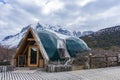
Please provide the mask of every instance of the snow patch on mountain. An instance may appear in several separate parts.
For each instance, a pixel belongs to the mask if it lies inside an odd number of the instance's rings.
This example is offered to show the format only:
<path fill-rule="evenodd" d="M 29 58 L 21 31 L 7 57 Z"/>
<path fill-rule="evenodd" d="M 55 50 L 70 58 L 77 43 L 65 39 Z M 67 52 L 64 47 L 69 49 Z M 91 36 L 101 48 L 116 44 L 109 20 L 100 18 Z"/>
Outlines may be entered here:
<path fill-rule="evenodd" d="M 20 32 L 14 35 L 11 35 L 7 36 L 1 41 L 0 42 L 1 45 L 6 45 L 10 47 L 10 48 L 14 47 L 18 47 L 17 46 L 22 38 L 23 38 L 27 30 L 31 27 L 35 30 L 37 31 L 44 30 L 48 30 L 56 33 L 62 36 L 62 37 L 71 36 L 72 36 L 72 32 L 66 29 L 62 29 L 64 28 L 58 25 L 53 25 L 55 26 L 51 25 L 46 25 L 48 24 L 44 25 L 44 26 L 39 23 L 35 24 L 31 24 L 23 28 L 22 29 Z"/>
<path fill-rule="evenodd" d="M 95 36 L 98 36 L 102 34 L 115 32 L 118 31 L 120 31 L 120 25 L 111 27 L 108 28 L 102 29 L 94 33 Z"/>
<path fill-rule="evenodd" d="M 80 31 L 73 31 L 73 32 L 62 27 L 63 26 L 58 25 L 54 25 L 42 24 L 42 25 L 39 23 L 35 23 L 37 24 L 31 24 L 23 28 L 22 28 L 20 32 L 14 35 L 9 35 L 7 36 L 1 41 L 0 42 L 1 45 L 6 45 L 10 47 L 10 48 L 14 47 L 18 47 L 17 46 L 21 40 L 24 36 L 28 29 L 31 27 L 35 30 L 37 31 L 44 30 L 51 31 L 51 32 L 56 34 L 58 36 L 63 39 L 71 36 L 80 37 L 83 35 Z M 86 32 L 85 35 L 88 35 L 92 33 Z"/>

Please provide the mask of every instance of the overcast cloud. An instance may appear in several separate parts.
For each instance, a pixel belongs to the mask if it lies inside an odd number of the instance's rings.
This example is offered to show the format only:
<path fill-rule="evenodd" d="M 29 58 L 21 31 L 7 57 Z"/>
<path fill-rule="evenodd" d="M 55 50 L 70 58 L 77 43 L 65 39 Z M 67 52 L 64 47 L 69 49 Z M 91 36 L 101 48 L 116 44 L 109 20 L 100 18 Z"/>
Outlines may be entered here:
<path fill-rule="evenodd" d="M 20 31 L 21 29 L 22 28 L 30 24 L 37 23 L 35 22 L 39 22 L 42 24 L 60 25 L 71 30 L 78 30 L 82 31 L 91 30 L 96 31 L 100 29 L 116 25 L 120 25 L 120 0 L 0 0 L 0 40 L 5 37 L 5 36 L 10 34 L 14 34 Z"/>

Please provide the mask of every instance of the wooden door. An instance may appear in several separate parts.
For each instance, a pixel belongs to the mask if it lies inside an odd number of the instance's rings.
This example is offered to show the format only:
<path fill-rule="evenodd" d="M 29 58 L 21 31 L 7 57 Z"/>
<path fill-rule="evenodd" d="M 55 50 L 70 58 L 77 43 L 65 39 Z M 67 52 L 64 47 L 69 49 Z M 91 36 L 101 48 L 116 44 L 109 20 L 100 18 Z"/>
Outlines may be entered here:
<path fill-rule="evenodd" d="M 34 46 L 30 46 L 29 48 L 28 55 L 28 66 L 35 67 L 39 66 L 38 65 L 38 48 Z"/>

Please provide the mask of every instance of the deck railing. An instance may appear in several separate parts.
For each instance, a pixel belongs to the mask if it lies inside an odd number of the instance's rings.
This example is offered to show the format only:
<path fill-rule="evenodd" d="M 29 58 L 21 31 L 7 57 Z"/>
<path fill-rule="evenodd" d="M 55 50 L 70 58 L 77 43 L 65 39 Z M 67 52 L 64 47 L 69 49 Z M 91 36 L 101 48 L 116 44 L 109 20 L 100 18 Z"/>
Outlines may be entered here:
<path fill-rule="evenodd" d="M 0 72 L 2 72 L 13 71 L 14 69 L 14 67 L 12 66 L 0 66 Z"/>
<path fill-rule="evenodd" d="M 90 56 L 90 68 L 94 68 L 103 67 L 107 67 L 120 65 L 120 63 L 119 56 L 108 56 L 107 55 L 103 56 L 99 57 L 101 56 L 97 57 L 99 56 Z"/>

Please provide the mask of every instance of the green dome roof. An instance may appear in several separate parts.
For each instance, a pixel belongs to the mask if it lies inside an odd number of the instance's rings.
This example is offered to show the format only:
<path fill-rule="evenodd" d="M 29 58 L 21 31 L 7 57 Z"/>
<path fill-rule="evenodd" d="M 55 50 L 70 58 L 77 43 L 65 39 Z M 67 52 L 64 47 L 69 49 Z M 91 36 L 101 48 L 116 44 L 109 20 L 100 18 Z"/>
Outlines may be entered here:
<path fill-rule="evenodd" d="M 71 38 L 67 38 L 66 41 L 66 46 L 69 53 L 71 57 L 75 57 L 76 54 L 82 52 L 87 51 L 91 50 L 90 49 L 83 40 L 79 39 L 75 37 L 69 37 Z"/>
<path fill-rule="evenodd" d="M 57 47 L 57 40 L 60 39 L 59 36 L 54 33 L 53 33 L 49 31 L 45 31 L 47 30 L 43 31 L 39 31 L 38 34 L 38 35 L 45 50 L 50 60 L 54 61 L 57 60 L 61 60 Z M 70 37 L 63 40 L 65 40 L 65 45 L 68 52 L 70 56 L 71 57 L 75 57 L 76 53 L 91 50 L 89 48 L 84 41 L 78 38 L 74 37 Z"/>
<path fill-rule="evenodd" d="M 52 59 L 53 61 L 59 59 L 60 59 L 60 58 L 57 48 L 57 36 L 54 34 L 50 32 L 46 31 L 42 31 L 38 32 L 38 34 L 43 46 L 44 47 L 46 52 L 47 52 L 47 54 L 51 61 Z"/>

